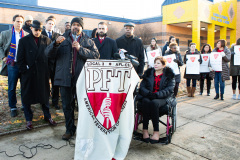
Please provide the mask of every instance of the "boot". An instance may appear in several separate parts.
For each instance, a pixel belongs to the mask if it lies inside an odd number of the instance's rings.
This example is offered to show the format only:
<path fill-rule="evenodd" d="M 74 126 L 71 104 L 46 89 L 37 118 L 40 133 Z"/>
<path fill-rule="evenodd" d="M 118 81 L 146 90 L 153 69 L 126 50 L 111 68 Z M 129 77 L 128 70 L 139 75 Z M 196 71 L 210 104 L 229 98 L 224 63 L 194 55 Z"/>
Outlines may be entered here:
<path fill-rule="evenodd" d="M 195 93 L 196 87 L 192 87 L 191 96 L 191 97 L 195 97 Z"/>
<path fill-rule="evenodd" d="M 214 98 L 215 99 L 219 99 L 219 95 L 218 92 Z"/>
<path fill-rule="evenodd" d="M 191 91 L 192 93 L 191 89 L 192 91 L 191 87 L 187 87 L 188 97 L 191 97 Z"/>
<path fill-rule="evenodd" d="M 221 100 L 224 100 L 223 95 L 222 93 L 221 96 Z"/>

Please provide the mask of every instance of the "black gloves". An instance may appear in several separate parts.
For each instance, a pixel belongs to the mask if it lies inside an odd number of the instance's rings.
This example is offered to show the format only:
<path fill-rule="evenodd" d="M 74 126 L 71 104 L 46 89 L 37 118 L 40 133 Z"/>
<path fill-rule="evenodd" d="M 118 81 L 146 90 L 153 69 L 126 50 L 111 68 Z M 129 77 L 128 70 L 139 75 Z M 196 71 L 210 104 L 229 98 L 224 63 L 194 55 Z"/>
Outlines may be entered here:
<path fill-rule="evenodd" d="M 175 59 L 173 61 L 178 64 L 179 62 L 179 60 Z"/>
<path fill-rule="evenodd" d="M 150 100 L 157 99 L 157 94 L 155 93 L 149 93 L 147 96 Z"/>
<path fill-rule="evenodd" d="M 201 59 L 199 59 L 198 60 L 201 64 Z"/>
<path fill-rule="evenodd" d="M 186 61 L 188 61 L 188 58 L 186 58 Z"/>

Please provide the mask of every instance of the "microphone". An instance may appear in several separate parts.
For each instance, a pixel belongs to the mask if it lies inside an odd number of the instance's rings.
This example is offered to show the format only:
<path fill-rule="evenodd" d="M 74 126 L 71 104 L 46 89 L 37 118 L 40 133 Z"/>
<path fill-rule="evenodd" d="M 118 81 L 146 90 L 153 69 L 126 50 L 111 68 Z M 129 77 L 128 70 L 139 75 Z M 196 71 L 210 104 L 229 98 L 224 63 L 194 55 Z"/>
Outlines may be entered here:
<path fill-rule="evenodd" d="M 118 53 L 114 53 L 113 56 L 114 59 L 121 59 L 120 54 Z"/>

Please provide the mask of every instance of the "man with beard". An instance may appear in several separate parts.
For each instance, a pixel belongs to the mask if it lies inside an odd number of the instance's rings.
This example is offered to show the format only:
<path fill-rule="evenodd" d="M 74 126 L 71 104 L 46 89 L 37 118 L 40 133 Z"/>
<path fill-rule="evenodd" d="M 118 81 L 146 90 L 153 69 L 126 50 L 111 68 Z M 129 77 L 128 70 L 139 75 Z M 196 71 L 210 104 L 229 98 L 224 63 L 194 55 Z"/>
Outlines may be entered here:
<path fill-rule="evenodd" d="M 117 49 L 117 45 L 115 41 L 115 40 L 112 39 L 106 36 L 108 35 L 106 34 L 108 30 L 107 24 L 104 22 L 100 22 L 98 25 L 97 34 L 97 38 L 94 38 L 93 40 L 95 43 L 97 47 L 100 54 L 100 59 L 113 59 L 114 57 L 114 53 L 117 53 L 118 47 Z"/>
<path fill-rule="evenodd" d="M 49 60 L 49 73 L 51 81 L 52 87 L 51 91 L 52 99 L 52 107 L 53 105 L 56 109 L 60 109 L 59 104 L 58 106 L 59 98 L 59 86 L 55 86 L 54 83 L 54 78 L 56 65 L 54 60 Z M 46 21 L 45 29 L 42 32 L 42 34 L 46 36 L 52 40 L 53 41 L 57 39 L 60 35 L 60 34 L 53 31 L 54 27 L 56 23 L 56 18 L 53 16 L 49 16 Z"/>
<path fill-rule="evenodd" d="M 30 15 L 26 15 L 28 16 L 25 16 L 25 25 L 23 26 L 23 30 L 29 33 L 31 33 L 31 29 L 30 29 L 33 19 L 34 18 Z"/>
<path fill-rule="evenodd" d="M 30 130 L 33 129 L 32 121 L 33 117 L 33 113 L 31 109 L 31 104 L 35 104 L 39 103 L 42 105 L 42 109 L 44 114 L 44 120 L 48 122 L 51 125 L 56 125 L 56 122 L 52 120 L 51 115 L 49 111 L 49 95 L 50 91 L 49 84 L 48 63 L 48 59 L 44 53 L 45 48 L 51 43 L 51 40 L 47 37 L 41 34 L 43 27 L 40 21 L 34 20 L 31 29 L 32 32 L 27 36 L 21 39 L 20 39 L 19 43 L 17 60 L 17 64 L 19 68 L 21 75 L 21 88 L 22 88 L 21 92 L 22 98 L 24 105 L 24 113 L 27 123 L 26 128 Z"/>
<path fill-rule="evenodd" d="M 99 59 L 99 53 L 97 48 L 92 40 L 90 39 L 82 32 L 84 23 L 82 17 L 74 17 L 71 22 L 71 32 L 65 36 L 60 36 L 46 48 L 45 53 L 48 57 L 56 60 L 56 70 L 54 80 L 55 85 L 60 86 L 60 91 L 62 100 L 62 104 L 65 117 L 65 121 L 66 131 L 62 138 L 64 140 L 68 140 L 74 135 L 76 131 L 76 127 L 74 123 L 74 97 L 76 94 L 76 83 L 79 75 L 87 59 Z"/>
<path fill-rule="evenodd" d="M 137 67 L 135 67 L 135 69 L 139 76 L 142 76 L 144 67 L 144 49 L 143 45 L 142 40 L 133 35 L 134 31 L 135 24 L 131 23 L 126 23 L 124 26 L 125 30 L 125 34 L 117 39 L 116 38 L 117 47 L 120 49 L 125 49 L 129 55 L 132 55 L 138 58 L 139 64 L 139 66 Z"/>

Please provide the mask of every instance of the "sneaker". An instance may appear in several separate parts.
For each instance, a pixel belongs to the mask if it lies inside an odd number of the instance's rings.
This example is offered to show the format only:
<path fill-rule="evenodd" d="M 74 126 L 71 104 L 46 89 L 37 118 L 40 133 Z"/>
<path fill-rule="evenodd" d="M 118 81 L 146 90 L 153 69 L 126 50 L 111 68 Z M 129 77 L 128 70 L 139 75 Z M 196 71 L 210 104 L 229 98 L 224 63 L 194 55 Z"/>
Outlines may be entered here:
<path fill-rule="evenodd" d="M 236 94 L 233 94 L 232 99 L 236 100 Z"/>

